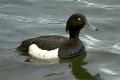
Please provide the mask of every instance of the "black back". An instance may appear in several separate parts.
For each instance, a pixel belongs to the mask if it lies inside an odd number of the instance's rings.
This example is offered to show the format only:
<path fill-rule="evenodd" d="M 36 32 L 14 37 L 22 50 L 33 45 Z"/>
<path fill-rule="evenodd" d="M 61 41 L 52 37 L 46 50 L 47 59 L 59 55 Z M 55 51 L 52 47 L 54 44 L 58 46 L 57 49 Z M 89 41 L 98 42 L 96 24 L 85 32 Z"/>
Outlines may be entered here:
<path fill-rule="evenodd" d="M 31 44 L 35 44 L 40 48 L 44 50 L 52 50 L 58 48 L 68 40 L 69 39 L 63 36 L 55 35 L 49 35 L 47 36 L 43 36 L 35 38 L 29 39 L 22 41 L 21 45 L 18 47 L 17 48 L 18 51 L 23 52 L 20 54 L 24 55 L 28 55 L 28 49 Z"/>

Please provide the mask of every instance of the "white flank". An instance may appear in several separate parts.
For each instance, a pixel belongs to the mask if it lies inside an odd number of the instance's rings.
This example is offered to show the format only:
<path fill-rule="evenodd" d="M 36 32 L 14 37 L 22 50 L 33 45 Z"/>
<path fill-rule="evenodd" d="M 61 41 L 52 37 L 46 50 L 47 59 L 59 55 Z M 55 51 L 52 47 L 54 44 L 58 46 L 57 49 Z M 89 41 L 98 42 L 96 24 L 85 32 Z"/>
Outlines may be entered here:
<path fill-rule="evenodd" d="M 36 44 L 33 44 L 29 46 L 29 54 L 33 57 L 38 59 L 42 59 L 46 60 L 49 59 L 53 59 L 58 58 L 58 48 L 50 51 L 40 49 Z"/>

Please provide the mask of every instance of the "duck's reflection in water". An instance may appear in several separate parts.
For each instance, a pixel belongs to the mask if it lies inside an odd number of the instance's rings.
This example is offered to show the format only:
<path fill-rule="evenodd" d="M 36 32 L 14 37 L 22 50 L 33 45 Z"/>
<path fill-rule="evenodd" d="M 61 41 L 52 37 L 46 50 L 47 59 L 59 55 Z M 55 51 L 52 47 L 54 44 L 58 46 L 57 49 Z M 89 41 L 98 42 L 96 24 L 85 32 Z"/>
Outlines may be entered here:
<path fill-rule="evenodd" d="M 72 60 L 71 61 L 69 65 L 69 68 L 73 69 L 71 71 L 72 75 L 73 74 L 77 80 L 102 80 L 102 77 L 101 79 L 100 74 L 93 75 L 90 73 L 89 73 L 87 69 L 83 67 L 83 66 L 87 64 L 87 62 L 83 61 L 85 60 L 81 58 L 83 57 L 78 57 Z"/>

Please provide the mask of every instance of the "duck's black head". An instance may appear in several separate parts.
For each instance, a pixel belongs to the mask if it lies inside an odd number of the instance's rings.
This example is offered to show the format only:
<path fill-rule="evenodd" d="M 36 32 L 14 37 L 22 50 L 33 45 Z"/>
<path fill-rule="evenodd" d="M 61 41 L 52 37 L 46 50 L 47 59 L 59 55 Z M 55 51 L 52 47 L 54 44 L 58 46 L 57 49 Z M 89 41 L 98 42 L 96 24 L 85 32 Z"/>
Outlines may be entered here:
<path fill-rule="evenodd" d="M 78 37 L 79 35 L 80 30 L 85 26 L 86 22 L 86 17 L 83 15 L 79 13 L 78 13 L 71 15 L 68 20 L 66 26 L 66 32 L 69 32 L 71 38 L 72 37 Z"/>
<path fill-rule="evenodd" d="M 66 26 L 66 33 L 67 31 L 70 35 L 70 37 L 75 38 L 75 37 L 79 37 L 79 33 L 81 29 L 85 27 L 87 25 L 88 26 L 92 26 L 90 25 L 89 25 L 87 20 L 85 16 L 83 14 L 77 13 L 72 15 L 71 15 L 68 20 Z"/>

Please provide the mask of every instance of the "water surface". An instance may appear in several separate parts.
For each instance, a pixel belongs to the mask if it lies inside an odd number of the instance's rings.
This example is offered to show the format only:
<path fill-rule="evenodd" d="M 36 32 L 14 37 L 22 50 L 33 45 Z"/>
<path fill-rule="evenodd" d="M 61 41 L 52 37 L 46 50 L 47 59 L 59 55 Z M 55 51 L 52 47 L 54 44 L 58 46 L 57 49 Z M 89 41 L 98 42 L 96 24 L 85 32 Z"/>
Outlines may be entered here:
<path fill-rule="evenodd" d="M 3 80 L 79 80 L 77 79 L 84 80 L 119 80 L 120 78 L 120 61 L 119 63 L 120 55 L 120 39 L 119 35 L 120 33 L 120 26 L 119 28 L 120 20 L 120 1 L 118 0 L 84 0 L 0 0 L 0 79 Z M 84 43 L 86 47 L 87 52 L 87 56 L 84 60 L 80 60 L 76 59 L 72 61 L 64 63 L 47 64 L 39 63 L 41 65 L 34 65 L 31 63 L 27 63 L 23 61 L 27 58 L 26 57 L 19 55 L 19 53 L 14 49 L 18 46 L 19 46 L 21 41 L 28 38 L 37 37 L 41 35 L 52 34 L 57 34 L 65 36 L 68 36 L 65 31 L 65 25 L 66 21 L 71 14 L 75 13 L 78 12 L 85 14 L 88 19 L 90 23 L 97 27 L 99 30 L 98 32 L 94 32 L 84 29 L 81 31 L 80 38 Z"/>

